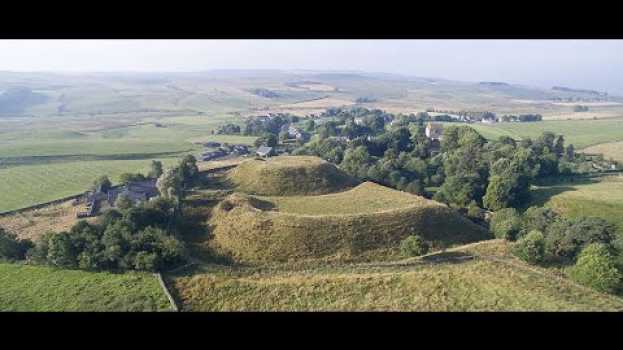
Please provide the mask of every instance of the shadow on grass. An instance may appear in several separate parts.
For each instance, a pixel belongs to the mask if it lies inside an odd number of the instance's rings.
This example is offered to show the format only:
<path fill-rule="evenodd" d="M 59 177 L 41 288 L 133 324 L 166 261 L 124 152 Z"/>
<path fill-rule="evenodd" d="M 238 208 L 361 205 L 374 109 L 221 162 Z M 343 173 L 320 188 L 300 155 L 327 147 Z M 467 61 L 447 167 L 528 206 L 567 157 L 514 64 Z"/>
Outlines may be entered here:
<path fill-rule="evenodd" d="M 474 256 L 465 252 L 453 251 L 451 252 L 443 252 L 436 254 L 425 256 L 421 258 L 421 261 L 428 263 L 449 263 L 456 264 L 461 263 L 467 260 L 470 260 L 474 258 Z"/>

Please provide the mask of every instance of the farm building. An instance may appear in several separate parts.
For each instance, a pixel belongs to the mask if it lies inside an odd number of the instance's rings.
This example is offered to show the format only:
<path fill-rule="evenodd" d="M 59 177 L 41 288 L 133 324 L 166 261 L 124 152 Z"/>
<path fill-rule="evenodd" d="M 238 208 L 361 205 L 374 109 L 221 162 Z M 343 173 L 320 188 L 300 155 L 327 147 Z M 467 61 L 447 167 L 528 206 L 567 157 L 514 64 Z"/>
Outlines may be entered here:
<path fill-rule="evenodd" d="M 433 123 L 429 122 L 426 127 L 425 132 L 426 135 L 429 139 L 441 141 L 442 140 L 443 132 L 443 124 Z"/>
<path fill-rule="evenodd" d="M 261 146 L 256 151 L 256 155 L 262 157 L 269 157 L 274 155 L 274 151 L 273 147 Z"/>
<path fill-rule="evenodd" d="M 114 206 L 116 201 L 119 196 L 125 196 L 131 200 L 135 203 L 146 201 L 150 199 L 159 195 L 156 185 L 156 179 L 150 179 L 152 180 L 140 181 L 135 181 L 129 182 L 124 186 L 122 188 L 110 190 L 108 193 L 108 197 L 107 199 L 110 205 Z"/>

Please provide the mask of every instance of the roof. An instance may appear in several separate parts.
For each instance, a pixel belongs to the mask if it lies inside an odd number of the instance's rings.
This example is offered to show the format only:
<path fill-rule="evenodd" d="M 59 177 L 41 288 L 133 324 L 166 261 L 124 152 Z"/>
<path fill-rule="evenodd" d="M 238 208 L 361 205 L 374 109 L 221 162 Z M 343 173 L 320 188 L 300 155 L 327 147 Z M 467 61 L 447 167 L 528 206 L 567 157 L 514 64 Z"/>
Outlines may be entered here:
<path fill-rule="evenodd" d="M 256 152 L 258 154 L 263 155 L 271 153 L 273 149 L 272 147 L 262 146 L 258 148 Z"/>

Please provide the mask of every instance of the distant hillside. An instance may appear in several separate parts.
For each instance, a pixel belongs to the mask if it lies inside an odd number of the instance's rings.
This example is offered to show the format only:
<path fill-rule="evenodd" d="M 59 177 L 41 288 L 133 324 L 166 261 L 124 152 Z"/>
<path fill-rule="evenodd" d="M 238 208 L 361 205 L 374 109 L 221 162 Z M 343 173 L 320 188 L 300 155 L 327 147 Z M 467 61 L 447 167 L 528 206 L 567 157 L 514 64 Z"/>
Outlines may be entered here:
<path fill-rule="evenodd" d="M 11 88 L 0 94 L 0 114 L 18 114 L 23 113 L 25 109 L 31 106 L 44 103 L 48 100 L 47 96 L 42 94 L 33 92 L 30 88 L 19 87 L 17 88 Z"/>
<path fill-rule="evenodd" d="M 575 89 L 567 87 L 557 86 L 551 87 L 553 88 L 551 89 L 555 91 L 560 91 L 576 93 L 581 93 L 600 96 L 605 94 L 604 93 L 597 91 L 593 90 L 581 89 Z"/>

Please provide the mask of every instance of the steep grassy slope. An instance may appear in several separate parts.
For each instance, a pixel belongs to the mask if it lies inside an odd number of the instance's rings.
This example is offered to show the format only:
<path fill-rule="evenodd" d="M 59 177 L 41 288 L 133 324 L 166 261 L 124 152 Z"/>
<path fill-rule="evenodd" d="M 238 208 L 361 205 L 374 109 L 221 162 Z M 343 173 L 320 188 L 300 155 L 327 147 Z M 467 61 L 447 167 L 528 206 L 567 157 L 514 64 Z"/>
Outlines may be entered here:
<path fill-rule="evenodd" d="M 243 162 L 228 174 L 229 179 L 239 191 L 251 194 L 284 196 L 291 195 L 299 195 L 324 194 L 339 191 L 354 185 L 356 181 L 332 164 L 316 157 L 306 156 L 282 156 L 270 158 L 266 160 L 254 159 Z"/>
<path fill-rule="evenodd" d="M 123 274 L 97 273 L 74 270 L 63 270 L 46 267 L 0 263 L 0 311 L 165 311 L 171 309 L 168 301 L 154 276 L 146 273 L 127 273 Z"/>
<path fill-rule="evenodd" d="M 544 269 L 535 268 L 513 258 L 490 255 L 505 251 L 507 243 L 496 240 L 453 252 L 455 260 L 436 260 L 432 257 L 411 259 L 392 263 L 358 264 L 335 266 L 326 265 L 296 269 L 285 266 L 281 268 L 234 268 L 214 266 L 206 266 L 171 278 L 184 311 L 617 311 L 623 309 L 623 299 L 603 294 L 581 287 Z M 458 259 L 468 253 L 476 256 L 473 260 Z"/>
<path fill-rule="evenodd" d="M 260 198 L 239 194 L 233 194 L 221 202 L 213 211 L 209 222 L 214 235 L 213 244 L 238 261 L 253 262 L 280 261 L 330 257 L 340 260 L 364 257 L 395 254 L 400 241 L 410 234 L 418 234 L 432 243 L 435 248 L 485 239 L 490 235 L 486 230 L 470 222 L 443 204 L 371 183 L 365 183 L 353 189 L 341 193 L 314 197 L 274 198 Z"/>

